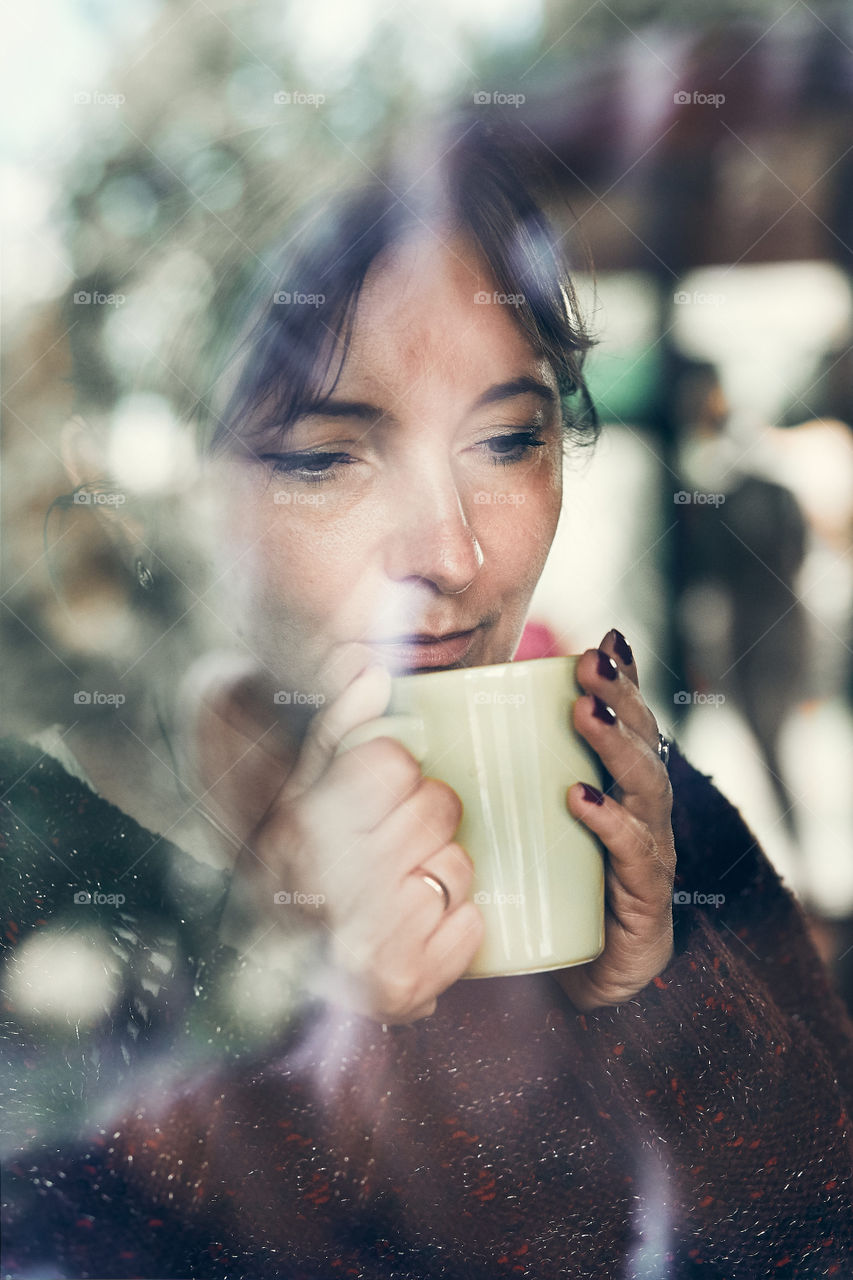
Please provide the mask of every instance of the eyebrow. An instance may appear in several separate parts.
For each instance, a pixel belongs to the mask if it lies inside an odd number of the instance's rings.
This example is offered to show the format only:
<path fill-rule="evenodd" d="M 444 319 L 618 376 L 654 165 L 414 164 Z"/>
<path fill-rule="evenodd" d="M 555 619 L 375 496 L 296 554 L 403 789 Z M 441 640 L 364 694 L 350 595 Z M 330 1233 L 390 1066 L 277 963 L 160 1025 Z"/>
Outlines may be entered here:
<path fill-rule="evenodd" d="M 526 374 L 505 382 L 493 385 L 478 397 L 471 407 L 471 412 L 487 406 L 522 396 L 536 395 L 548 406 L 555 406 L 557 398 L 555 393 L 547 384 Z M 379 407 L 363 401 L 336 399 L 327 399 L 308 404 L 297 418 L 316 416 L 337 419 L 346 418 L 366 422 L 375 422 L 382 418 L 395 422 L 395 416 Z"/>
<path fill-rule="evenodd" d="M 556 396 L 553 390 L 546 384 L 537 379 L 524 375 L 503 383 L 494 385 L 481 395 L 472 407 L 475 409 L 516 397 L 534 394 L 550 407 L 556 403 Z"/>

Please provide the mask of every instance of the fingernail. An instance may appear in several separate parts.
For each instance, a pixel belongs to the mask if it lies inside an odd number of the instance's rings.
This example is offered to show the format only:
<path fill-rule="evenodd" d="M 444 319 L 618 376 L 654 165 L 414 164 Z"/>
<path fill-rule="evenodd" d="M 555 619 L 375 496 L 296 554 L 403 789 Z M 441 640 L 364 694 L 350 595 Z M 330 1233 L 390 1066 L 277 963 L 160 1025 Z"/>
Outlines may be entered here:
<path fill-rule="evenodd" d="M 633 654 L 630 646 L 622 633 L 618 630 L 613 628 L 614 642 L 614 647 L 618 657 L 626 665 L 630 665 L 633 661 Z"/>
<path fill-rule="evenodd" d="M 600 698 L 596 695 L 593 695 L 593 704 L 592 714 L 597 718 L 607 725 L 611 725 L 615 724 L 617 718 L 615 712 Z"/>
<path fill-rule="evenodd" d="M 601 650 L 597 650 L 598 657 L 597 662 L 597 669 L 598 675 L 609 680 L 617 680 L 619 673 L 618 666 L 608 654 Z"/>
<path fill-rule="evenodd" d="M 588 802 L 600 806 L 604 804 L 604 796 L 602 792 L 593 786 L 585 783 L 582 784 L 583 790 L 583 799 Z"/>

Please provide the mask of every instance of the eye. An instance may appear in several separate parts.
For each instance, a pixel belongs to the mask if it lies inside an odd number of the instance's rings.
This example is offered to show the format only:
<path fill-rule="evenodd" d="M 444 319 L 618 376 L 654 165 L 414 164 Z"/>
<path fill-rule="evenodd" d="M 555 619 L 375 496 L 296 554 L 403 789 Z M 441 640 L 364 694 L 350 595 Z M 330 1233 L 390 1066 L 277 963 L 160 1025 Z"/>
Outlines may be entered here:
<path fill-rule="evenodd" d="M 270 464 L 274 474 L 282 474 L 311 483 L 321 483 L 325 478 L 333 476 L 338 469 L 355 461 L 349 454 L 340 452 L 305 451 L 283 454 L 268 454 L 260 455 L 260 461 Z"/>
<path fill-rule="evenodd" d="M 509 465 L 531 457 L 533 451 L 544 446 L 547 442 L 538 437 L 534 428 L 528 428 L 495 436 L 483 442 L 488 450 L 495 465 Z"/>

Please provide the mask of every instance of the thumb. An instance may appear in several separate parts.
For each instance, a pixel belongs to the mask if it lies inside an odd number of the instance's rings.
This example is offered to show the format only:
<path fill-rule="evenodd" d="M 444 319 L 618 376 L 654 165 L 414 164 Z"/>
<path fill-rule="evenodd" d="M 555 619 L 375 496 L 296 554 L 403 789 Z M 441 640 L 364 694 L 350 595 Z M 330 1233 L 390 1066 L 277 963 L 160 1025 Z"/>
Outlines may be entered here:
<path fill-rule="evenodd" d="M 387 707 L 391 693 L 391 675 L 382 664 L 374 661 L 361 670 L 342 691 L 338 697 L 314 717 L 307 732 L 298 760 L 283 789 L 282 799 L 291 800 L 316 783 L 329 766 L 343 737 L 358 725 L 382 715 Z"/>

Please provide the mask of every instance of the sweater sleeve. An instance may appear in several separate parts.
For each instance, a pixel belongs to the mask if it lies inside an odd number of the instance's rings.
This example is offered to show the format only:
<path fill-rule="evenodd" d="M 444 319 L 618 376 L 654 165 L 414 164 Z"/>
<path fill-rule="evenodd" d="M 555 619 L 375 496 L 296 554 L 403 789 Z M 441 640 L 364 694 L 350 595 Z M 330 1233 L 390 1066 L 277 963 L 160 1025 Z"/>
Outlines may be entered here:
<path fill-rule="evenodd" d="M 14 739 L 0 739 L 0 895 L 4 906 L 0 943 L 0 1093 L 5 1123 L 3 1150 L 73 1134 L 135 1080 L 174 1079 L 222 1061 L 250 1056 L 288 1034 L 310 1005 L 298 979 L 307 963 L 298 939 L 283 949 L 294 973 L 270 973 L 219 942 L 218 927 L 229 876 L 139 825 L 34 746 Z"/>
<path fill-rule="evenodd" d="M 724 1266 L 734 1233 L 740 1241 L 738 1259 L 750 1264 L 749 1275 L 802 1276 L 842 1275 L 853 1250 L 853 1135 L 849 1115 L 853 1074 L 853 1025 L 809 939 L 803 913 L 732 806 L 679 756 L 672 766 L 678 872 L 674 897 L 676 952 L 667 969 L 629 1002 L 570 1018 L 570 1030 L 586 1063 L 585 1079 L 601 1118 L 617 1126 L 628 1151 L 637 1152 L 633 1174 L 647 1217 L 658 1229 L 671 1219 L 673 1242 L 686 1261 Z"/>
<path fill-rule="evenodd" d="M 696 771 L 679 754 L 675 767 L 674 786 L 676 797 L 674 824 L 677 846 L 685 849 L 683 860 L 680 851 L 674 906 L 678 955 L 688 947 L 693 923 L 697 917 L 712 925 L 746 969 L 744 976 L 758 981 L 781 1012 L 815 1039 L 818 1051 L 826 1056 L 835 1076 L 846 1112 L 853 1113 L 853 1021 L 811 939 L 803 910 L 790 890 L 785 886 L 734 807 L 711 784 L 710 779 Z"/>

